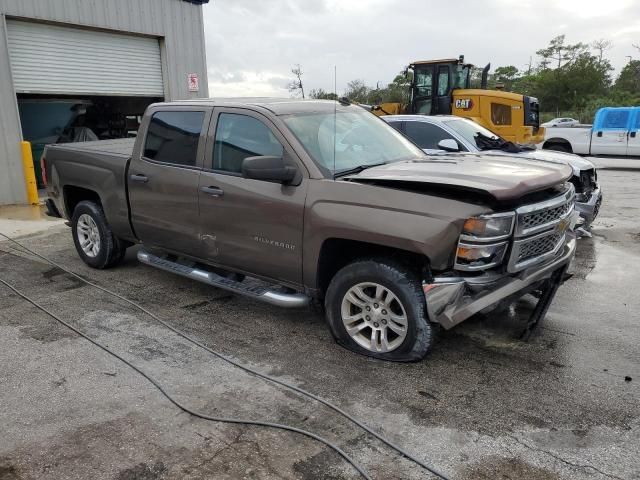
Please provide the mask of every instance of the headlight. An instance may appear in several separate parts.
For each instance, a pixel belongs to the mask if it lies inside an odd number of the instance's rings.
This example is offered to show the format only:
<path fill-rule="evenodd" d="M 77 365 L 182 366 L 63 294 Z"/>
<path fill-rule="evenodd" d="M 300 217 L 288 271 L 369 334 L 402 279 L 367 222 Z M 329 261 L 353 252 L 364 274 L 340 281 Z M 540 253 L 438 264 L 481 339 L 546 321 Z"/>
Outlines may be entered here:
<path fill-rule="evenodd" d="M 503 242 L 495 244 L 482 244 L 482 245 L 459 242 L 457 250 L 454 269 L 470 271 L 487 269 L 501 264 L 504 258 L 508 246 L 508 242 Z"/>
<path fill-rule="evenodd" d="M 515 212 L 506 212 L 479 216 L 470 218 L 465 221 L 458 245 L 454 269 L 470 271 L 487 269 L 502 264 L 509 245 L 509 239 L 512 233 L 515 221 Z"/>
<path fill-rule="evenodd" d="M 467 219 L 464 224 L 461 239 L 466 240 L 484 242 L 499 240 L 507 238 L 511 235 L 515 217 L 515 212 L 500 213 L 487 215 L 483 215 Z"/>

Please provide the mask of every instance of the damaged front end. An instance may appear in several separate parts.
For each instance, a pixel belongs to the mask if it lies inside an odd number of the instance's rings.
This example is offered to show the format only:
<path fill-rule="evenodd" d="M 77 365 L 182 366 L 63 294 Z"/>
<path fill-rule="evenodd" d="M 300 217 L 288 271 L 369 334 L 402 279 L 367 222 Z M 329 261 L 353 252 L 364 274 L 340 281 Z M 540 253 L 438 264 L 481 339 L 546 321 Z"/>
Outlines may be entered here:
<path fill-rule="evenodd" d="M 576 211 L 580 214 L 581 220 L 580 228 L 588 231 L 592 223 L 596 218 L 602 203 L 602 193 L 599 185 L 597 181 L 597 173 L 595 168 L 580 171 L 579 175 L 574 175 L 570 181 L 574 185 L 576 193 Z"/>
<path fill-rule="evenodd" d="M 571 184 L 563 194 L 550 200 L 522 206 L 513 211 L 494 215 L 490 229 L 477 227 L 484 234 L 474 235 L 468 231 L 478 219 L 467 221 L 459 242 L 454 271 L 425 280 L 423 287 L 429 317 L 431 321 L 441 324 L 445 329 L 449 329 L 477 313 L 490 310 L 506 300 L 518 298 L 534 290 L 542 291 L 538 306 L 534 311 L 527 328 L 529 332 L 544 316 L 558 286 L 562 283 L 566 269 L 575 254 L 576 242 L 573 230 L 578 220 L 578 214 L 575 208 L 575 190 Z M 479 221 L 486 222 L 490 215 Z M 513 220 L 510 224 L 505 219 Z"/>

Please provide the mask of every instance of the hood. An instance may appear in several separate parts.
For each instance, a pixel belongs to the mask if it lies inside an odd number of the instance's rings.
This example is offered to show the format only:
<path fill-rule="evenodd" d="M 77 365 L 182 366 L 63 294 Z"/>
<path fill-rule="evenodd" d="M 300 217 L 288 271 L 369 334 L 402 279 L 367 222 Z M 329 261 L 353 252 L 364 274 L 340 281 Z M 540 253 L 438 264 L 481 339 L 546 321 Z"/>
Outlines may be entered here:
<path fill-rule="evenodd" d="M 516 154 L 504 152 L 497 150 L 486 151 L 482 153 L 493 155 L 502 155 L 524 157 L 529 159 L 545 161 L 560 164 L 565 164 L 571 166 L 574 175 L 580 176 L 580 172 L 583 170 L 596 169 L 595 165 L 590 161 L 586 159 L 574 154 L 550 150 L 536 149 L 538 150 L 526 150 Z"/>
<path fill-rule="evenodd" d="M 486 192 L 499 201 L 514 200 L 530 193 L 552 187 L 572 177 L 572 169 L 563 163 L 542 162 L 520 158 L 500 158 L 496 155 L 470 154 L 448 154 L 444 156 L 436 156 L 396 162 L 366 169 L 358 174 L 345 177 L 345 180 L 357 182 L 362 181 L 406 182 L 430 184 L 436 186 L 447 186 L 474 191 Z"/>

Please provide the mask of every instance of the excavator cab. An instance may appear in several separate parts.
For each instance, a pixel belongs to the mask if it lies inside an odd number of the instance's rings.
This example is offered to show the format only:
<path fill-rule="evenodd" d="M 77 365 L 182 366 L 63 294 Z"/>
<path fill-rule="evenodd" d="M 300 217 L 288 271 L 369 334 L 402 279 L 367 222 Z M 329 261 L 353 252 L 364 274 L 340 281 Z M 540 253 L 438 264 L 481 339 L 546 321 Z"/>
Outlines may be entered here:
<path fill-rule="evenodd" d="M 456 89 L 469 89 L 471 82 L 471 73 L 474 68 L 473 64 L 464 64 L 464 55 L 456 59 L 447 59 L 413 62 L 406 70 L 413 72 L 409 110 L 413 114 L 435 115 L 440 114 L 451 114 L 452 102 L 452 92 Z M 485 74 L 489 69 L 489 64 L 483 72 L 483 79 L 487 79 Z"/>

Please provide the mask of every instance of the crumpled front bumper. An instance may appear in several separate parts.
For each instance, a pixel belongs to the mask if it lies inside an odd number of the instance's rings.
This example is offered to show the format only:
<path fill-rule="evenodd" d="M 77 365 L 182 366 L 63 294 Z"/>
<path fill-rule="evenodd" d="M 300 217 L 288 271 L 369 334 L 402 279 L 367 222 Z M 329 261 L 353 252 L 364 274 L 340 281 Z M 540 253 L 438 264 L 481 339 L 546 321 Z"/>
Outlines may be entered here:
<path fill-rule="evenodd" d="M 572 236 L 563 249 L 555 258 L 545 263 L 514 274 L 487 274 L 479 276 L 461 277 L 434 277 L 430 283 L 423 283 L 423 290 L 425 295 L 428 314 L 430 321 L 441 324 L 445 329 L 449 329 L 477 313 L 505 299 L 515 296 L 519 293 L 525 294 L 533 285 L 542 280 L 548 279 L 553 273 L 570 262 L 574 256 L 576 249 L 576 240 Z"/>
<path fill-rule="evenodd" d="M 584 228 L 588 228 L 593 221 L 597 217 L 602 201 L 602 193 L 599 187 L 592 191 L 589 199 L 585 202 L 580 202 L 576 201 L 575 206 L 576 211 L 579 213 L 581 218 L 583 218 L 584 222 L 582 226 Z"/>

